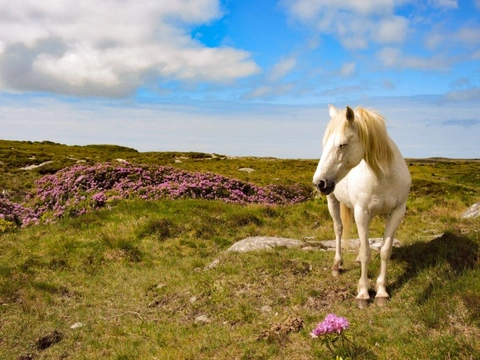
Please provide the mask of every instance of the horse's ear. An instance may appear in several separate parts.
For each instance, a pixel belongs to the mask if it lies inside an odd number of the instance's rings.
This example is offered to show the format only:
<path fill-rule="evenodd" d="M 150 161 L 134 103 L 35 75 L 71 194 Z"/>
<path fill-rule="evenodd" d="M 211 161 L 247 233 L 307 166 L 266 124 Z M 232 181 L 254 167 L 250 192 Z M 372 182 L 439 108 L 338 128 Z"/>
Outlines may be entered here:
<path fill-rule="evenodd" d="M 348 105 L 346 108 L 346 117 L 349 123 L 351 123 L 353 122 L 355 118 L 354 112 Z"/>
<path fill-rule="evenodd" d="M 335 106 L 331 104 L 328 105 L 329 109 L 329 114 L 332 119 L 337 113 L 338 112 Z"/>

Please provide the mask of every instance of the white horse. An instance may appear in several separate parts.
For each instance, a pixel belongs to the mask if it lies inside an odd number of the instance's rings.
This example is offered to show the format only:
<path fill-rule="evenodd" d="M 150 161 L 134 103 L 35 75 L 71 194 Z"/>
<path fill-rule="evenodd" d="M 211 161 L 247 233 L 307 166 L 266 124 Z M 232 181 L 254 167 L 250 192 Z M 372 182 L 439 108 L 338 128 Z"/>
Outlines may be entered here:
<path fill-rule="evenodd" d="M 369 282 L 367 273 L 371 252 L 369 244 L 369 224 L 374 215 L 385 215 L 386 219 L 383 242 L 380 252 L 381 260 L 380 274 L 376 282 L 376 304 L 381 305 L 385 304 L 389 297 L 386 288 L 386 280 L 387 266 L 391 256 L 394 235 L 406 212 L 406 203 L 411 184 L 411 178 L 407 165 L 398 148 L 387 134 L 384 118 L 380 114 L 360 107 L 353 110 L 347 106 L 345 111 L 338 110 L 329 104 L 329 112 L 331 119 L 324 134 L 322 155 L 313 178 L 314 186 L 323 194 L 327 195 L 329 211 L 333 219 L 336 242 L 336 250 L 332 272 L 337 275 L 342 265 L 341 238 L 347 239 L 353 215 L 358 229 L 360 244 L 357 260 L 361 265 L 361 276 L 359 281 L 357 299 L 359 307 L 367 306 L 369 298 Z"/>

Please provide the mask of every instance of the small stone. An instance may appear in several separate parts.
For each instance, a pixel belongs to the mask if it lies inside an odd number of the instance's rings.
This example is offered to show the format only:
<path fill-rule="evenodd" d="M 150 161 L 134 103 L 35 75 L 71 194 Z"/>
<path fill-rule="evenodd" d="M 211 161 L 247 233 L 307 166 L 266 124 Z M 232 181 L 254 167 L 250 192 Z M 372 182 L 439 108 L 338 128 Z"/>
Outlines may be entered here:
<path fill-rule="evenodd" d="M 200 324 L 207 324 L 211 322 L 211 320 L 205 315 L 200 315 L 195 318 L 195 323 Z"/>
<path fill-rule="evenodd" d="M 150 302 L 147 306 L 150 308 L 158 306 L 161 302 L 159 299 L 154 299 L 154 300 Z"/>
<path fill-rule="evenodd" d="M 272 308 L 270 306 L 266 305 L 264 306 L 259 310 L 263 313 L 267 313 L 272 312 Z"/>
<path fill-rule="evenodd" d="M 215 259 L 214 261 L 205 267 L 205 270 L 209 270 L 214 268 L 217 267 L 220 262 L 220 260 L 219 259 Z"/>
<path fill-rule="evenodd" d="M 79 322 L 77 322 L 73 324 L 70 328 L 71 329 L 76 329 L 84 326 L 83 323 Z"/>
<path fill-rule="evenodd" d="M 238 171 L 247 172 L 249 174 L 254 171 L 255 171 L 254 169 L 250 168 L 239 168 Z"/>
<path fill-rule="evenodd" d="M 477 202 L 467 209 L 462 216 L 462 218 L 474 218 L 480 216 L 480 202 Z"/>

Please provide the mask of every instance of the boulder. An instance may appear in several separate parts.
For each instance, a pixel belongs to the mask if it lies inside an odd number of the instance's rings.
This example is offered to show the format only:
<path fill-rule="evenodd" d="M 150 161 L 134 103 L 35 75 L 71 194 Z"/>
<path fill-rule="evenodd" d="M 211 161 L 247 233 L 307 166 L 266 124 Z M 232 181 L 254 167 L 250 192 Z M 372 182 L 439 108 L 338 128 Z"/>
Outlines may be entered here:
<path fill-rule="evenodd" d="M 249 237 L 237 242 L 230 247 L 227 251 L 230 252 L 247 252 L 257 250 L 268 250 L 277 247 L 299 248 L 303 247 L 305 243 L 301 241 L 293 239 L 277 237 Z"/>

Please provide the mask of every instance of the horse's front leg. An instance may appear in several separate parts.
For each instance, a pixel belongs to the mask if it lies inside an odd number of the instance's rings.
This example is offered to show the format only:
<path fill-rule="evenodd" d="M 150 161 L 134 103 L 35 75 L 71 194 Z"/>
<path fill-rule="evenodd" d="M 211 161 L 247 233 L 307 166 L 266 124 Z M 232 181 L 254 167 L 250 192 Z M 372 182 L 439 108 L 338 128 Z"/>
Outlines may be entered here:
<path fill-rule="evenodd" d="M 356 297 L 359 308 L 362 308 L 368 304 L 369 296 L 368 266 L 370 262 L 371 252 L 369 244 L 369 225 L 371 218 L 371 214 L 362 208 L 357 206 L 354 210 L 355 219 L 357 226 L 359 237 L 360 246 L 359 247 L 359 253 L 357 259 L 360 263 L 361 267 L 361 274 L 358 285 L 358 293 Z"/>
<path fill-rule="evenodd" d="M 405 214 L 406 207 L 404 203 L 403 205 L 393 210 L 387 219 L 384 234 L 384 243 L 380 251 L 381 263 L 380 272 L 376 282 L 376 303 L 381 306 L 385 304 L 389 297 L 386 289 L 387 273 L 387 267 L 391 256 L 394 237 L 396 231 Z"/>
<path fill-rule="evenodd" d="M 341 268 L 342 263 L 341 244 L 341 238 L 343 230 L 343 225 L 341 220 L 340 211 L 340 203 L 334 195 L 332 194 L 327 196 L 328 204 L 328 208 L 334 224 L 334 228 L 336 244 L 335 252 L 334 263 L 332 267 L 332 273 L 334 276 L 338 276 Z"/>

